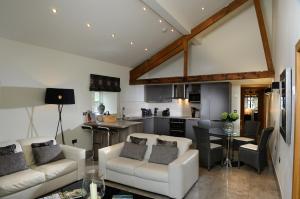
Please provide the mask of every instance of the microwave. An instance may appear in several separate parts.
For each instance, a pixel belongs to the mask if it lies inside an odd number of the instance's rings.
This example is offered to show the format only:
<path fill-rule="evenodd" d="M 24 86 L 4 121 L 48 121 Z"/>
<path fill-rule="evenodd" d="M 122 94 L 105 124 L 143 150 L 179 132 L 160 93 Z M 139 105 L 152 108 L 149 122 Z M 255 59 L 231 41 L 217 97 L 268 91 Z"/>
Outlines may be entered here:
<path fill-rule="evenodd" d="M 201 97 L 200 93 L 189 93 L 189 102 L 200 103 L 201 99 L 200 97 Z"/>

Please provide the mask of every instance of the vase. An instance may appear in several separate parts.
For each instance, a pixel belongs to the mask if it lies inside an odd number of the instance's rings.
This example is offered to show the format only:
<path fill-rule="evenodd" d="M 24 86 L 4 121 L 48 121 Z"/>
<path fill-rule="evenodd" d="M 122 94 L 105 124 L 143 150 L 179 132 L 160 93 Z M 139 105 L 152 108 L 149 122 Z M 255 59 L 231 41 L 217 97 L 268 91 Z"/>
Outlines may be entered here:
<path fill-rule="evenodd" d="M 82 188 L 82 195 L 84 199 L 100 199 L 104 196 L 105 192 L 105 185 L 104 181 L 103 176 L 99 175 L 97 168 L 93 168 L 86 171 L 86 173 L 83 179 Z"/>
<path fill-rule="evenodd" d="M 98 106 L 98 111 L 101 116 L 104 112 L 105 110 L 105 105 L 103 103 L 99 103 L 101 104 Z"/>
<path fill-rule="evenodd" d="M 224 132 L 227 134 L 233 134 L 234 129 L 234 125 L 233 122 L 228 122 L 230 121 L 224 123 Z"/>

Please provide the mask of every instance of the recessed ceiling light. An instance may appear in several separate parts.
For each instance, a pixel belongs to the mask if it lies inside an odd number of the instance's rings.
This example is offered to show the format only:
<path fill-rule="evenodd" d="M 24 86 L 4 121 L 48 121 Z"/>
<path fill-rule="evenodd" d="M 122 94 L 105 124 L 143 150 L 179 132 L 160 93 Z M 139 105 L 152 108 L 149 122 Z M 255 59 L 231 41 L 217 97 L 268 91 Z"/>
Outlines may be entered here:
<path fill-rule="evenodd" d="M 147 52 L 148 50 L 148 48 L 146 48 L 143 50 Z"/>
<path fill-rule="evenodd" d="M 111 36 L 113 37 L 111 38 L 116 38 L 114 37 L 116 36 L 114 32 Z"/>
<path fill-rule="evenodd" d="M 132 41 L 131 40 L 130 45 L 134 45 L 134 42 Z"/>
<path fill-rule="evenodd" d="M 202 12 L 205 8 L 203 7 L 201 8 Z"/>
<path fill-rule="evenodd" d="M 170 31 L 173 32 L 174 32 L 174 29 L 172 27 Z"/>
<path fill-rule="evenodd" d="M 57 9 L 56 8 L 52 8 L 51 10 L 52 14 L 56 14 L 57 13 Z"/>
<path fill-rule="evenodd" d="M 90 23 L 86 23 L 86 26 L 89 28 L 91 28 L 91 24 Z"/>
<path fill-rule="evenodd" d="M 145 11 L 148 9 L 144 6 L 143 9 Z"/>
<path fill-rule="evenodd" d="M 162 21 L 163 20 L 159 19 L 159 23 L 162 23 Z"/>

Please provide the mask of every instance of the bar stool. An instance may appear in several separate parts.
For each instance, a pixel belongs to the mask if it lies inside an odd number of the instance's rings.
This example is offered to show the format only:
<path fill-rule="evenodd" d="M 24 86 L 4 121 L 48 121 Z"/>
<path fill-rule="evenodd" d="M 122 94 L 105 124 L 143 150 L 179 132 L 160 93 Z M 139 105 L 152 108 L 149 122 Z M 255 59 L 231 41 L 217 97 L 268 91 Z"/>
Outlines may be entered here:
<path fill-rule="evenodd" d="M 107 127 L 97 126 L 97 129 L 101 130 L 105 130 L 107 133 L 107 146 L 110 146 L 110 137 L 111 135 L 110 128 Z"/>
<path fill-rule="evenodd" d="M 94 130 L 92 126 L 86 125 L 82 125 L 81 128 L 85 130 L 90 130 L 92 135 L 91 134 L 92 140 L 92 154 L 91 159 L 94 160 L 94 149 L 93 145 L 94 141 Z"/>

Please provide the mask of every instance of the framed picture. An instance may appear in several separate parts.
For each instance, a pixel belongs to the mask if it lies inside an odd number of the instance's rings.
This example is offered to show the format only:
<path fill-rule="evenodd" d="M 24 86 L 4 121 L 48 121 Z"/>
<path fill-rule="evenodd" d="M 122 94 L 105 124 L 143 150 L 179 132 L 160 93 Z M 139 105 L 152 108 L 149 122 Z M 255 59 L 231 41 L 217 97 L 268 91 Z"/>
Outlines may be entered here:
<path fill-rule="evenodd" d="M 290 144 L 291 142 L 291 136 L 292 116 L 292 70 L 289 68 L 287 68 L 281 73 L 280 78 L 280 132 L 282 136 L 286 143 Z"/>

